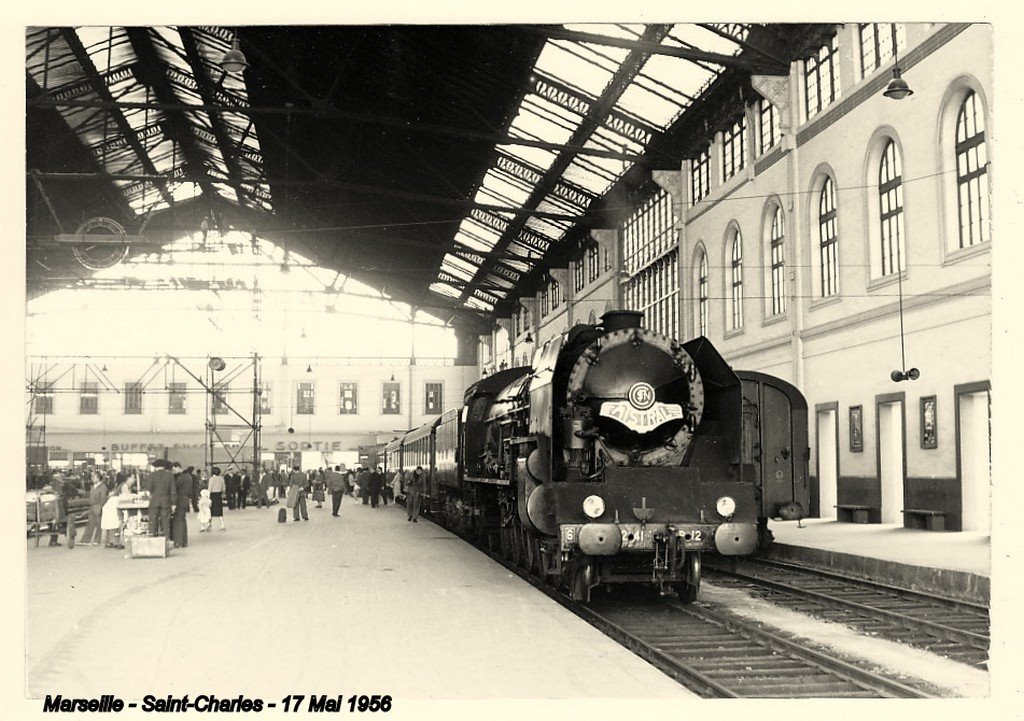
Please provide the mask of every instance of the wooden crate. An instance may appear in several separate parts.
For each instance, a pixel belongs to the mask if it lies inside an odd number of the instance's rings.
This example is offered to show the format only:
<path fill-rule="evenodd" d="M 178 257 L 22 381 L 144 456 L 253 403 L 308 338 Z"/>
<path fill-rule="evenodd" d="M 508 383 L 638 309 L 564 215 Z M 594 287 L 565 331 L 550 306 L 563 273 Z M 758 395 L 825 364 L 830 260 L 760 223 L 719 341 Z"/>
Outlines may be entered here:
<path fill-rule="evenodd" d="M 133 536 L 128 540 L 130 558 L 163 558 L 168 556 L 170 552 L 168 538 L 161 536 Z"/>

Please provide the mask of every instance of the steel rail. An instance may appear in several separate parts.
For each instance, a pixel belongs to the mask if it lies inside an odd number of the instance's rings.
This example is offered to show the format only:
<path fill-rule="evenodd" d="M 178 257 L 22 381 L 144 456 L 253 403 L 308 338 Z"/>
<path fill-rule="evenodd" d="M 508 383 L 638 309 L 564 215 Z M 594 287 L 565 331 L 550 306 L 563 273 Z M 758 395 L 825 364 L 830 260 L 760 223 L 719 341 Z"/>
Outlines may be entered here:
<path fill-rule="evenodd" d="M 725 679 L 716 679 L 685 661 L 674 657 L 607 616 L 576 601 L 494 550 L 478 544 L 455 529 L 447 527 L 437 519 L 438 524 L 530 584 L 554 601 L 694 692 L 706 698 L 768 697 L 768 692 L 760 696 L 748 685 L 745 693 Z M 661 609 L 669 608 L 724 629 L 732 635 L 741 637 L 758 647 L 778 653 L 873 695 L 895 698 L 935 698 L 934 694 L 915 688 L 821 652 L 732 616 L 684 605 L 673 599 L 652 605 Z M 685 633 L 679 633 L 679 639 L 685 639 Z M 746 677 L 741 671 L 738 675 L 741 679 Z"/>
<path fill-rule="evenodd" d="M 809 599 L 827 606 L 855 611 L 870 617 L 877 617 L 895 622 L 899 625 L 925 632 L 940 639 L 960 642 L 980 650 L 987 651 L 989 640 L 987 636 L 925 619 L 915 618 L 902 613 L 803 588 L 779 581 L 739 572 L 714 568 L 714 572 L 725 574 L 767 588 L 783 593 Z"/>
<path fill-rule="evenodd" d="M 817 567 L 782 561 L 775 559 L 757 558 L 752 561 L 761 565 L 811 574 L 835 580 L 857 584 L 865 587 L 881 589 L 943 604 L 958 609 L 969 609 L 988 616 L 989 608 L 983 604 L 974 602 L 951 598 L 919 590 L 905 588 L 869 579 L 846 575 Z"/>

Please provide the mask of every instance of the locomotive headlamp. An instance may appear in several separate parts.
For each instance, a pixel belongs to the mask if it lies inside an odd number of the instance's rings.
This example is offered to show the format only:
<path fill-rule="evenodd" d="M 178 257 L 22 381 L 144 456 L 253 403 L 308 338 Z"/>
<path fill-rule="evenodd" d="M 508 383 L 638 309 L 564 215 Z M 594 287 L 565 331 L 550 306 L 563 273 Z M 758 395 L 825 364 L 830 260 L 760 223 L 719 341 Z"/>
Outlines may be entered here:
<path fill-rule="evenodd" d="M 736 510 L 736 502 L 732 497 L 726 496 L 718 498 L 716 505 L 716 509 L 720 516 L 726 518 L 732 516 Z"/>
<path fill-rule="evenodd" d="M 600 496 L 592 495 L 583 500 L 583 512 L 589 517 L 595 519 L 603 515 L 605 508 L 605 502 Z"/>

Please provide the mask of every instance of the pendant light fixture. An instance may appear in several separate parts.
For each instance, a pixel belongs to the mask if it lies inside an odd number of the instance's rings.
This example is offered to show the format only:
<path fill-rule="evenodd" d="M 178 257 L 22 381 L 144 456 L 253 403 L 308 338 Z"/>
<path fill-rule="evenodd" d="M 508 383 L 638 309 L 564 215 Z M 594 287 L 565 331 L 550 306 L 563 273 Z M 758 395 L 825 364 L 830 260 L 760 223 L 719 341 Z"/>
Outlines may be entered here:
<path fill-rule="evenodd" d="M 907 82 L 901 77 L 901 70 L 899 66 L 898 55 L 895 38 L 894 37 L 893 52 L 894 56 L 893 79 L 890 81 L 883 94 L 887 97 L 896 100 L 901 100 L 913 94 L 914 91 L 910 88 Z"/>
<path fill-rule="evenodd" d="M 232 48 L 224 54 L 220 61 L 220 65 L 225 72 L 231 74 L 237 74 L 241 73 L 248 67 L 248 63 L 247 59 L 240 49 L 237 30 L 232 41 Z"/>

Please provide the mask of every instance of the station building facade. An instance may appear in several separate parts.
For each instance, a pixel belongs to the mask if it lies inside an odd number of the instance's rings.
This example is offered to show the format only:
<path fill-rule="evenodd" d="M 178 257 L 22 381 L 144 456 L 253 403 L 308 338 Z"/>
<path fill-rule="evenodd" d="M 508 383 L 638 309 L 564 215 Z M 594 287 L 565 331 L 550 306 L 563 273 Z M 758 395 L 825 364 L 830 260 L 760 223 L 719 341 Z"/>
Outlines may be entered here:
<path fill-rule="evenodd" d="M 481 342 L 481 370 L 524 364 L 539 344 L 579 322 L 592 322 L 609 308 L 643 309 L 647 326 L 675 337 L 707 336 L 734 368 L 767 372 L 797 385 L 809 401 L 813 515 L 981 532 L 990 529 L 991 229 L 992 35 L 987 24 L 853 24 L 836 25 L 781 77 L 755 77 L 727 103 L 707 110 L 703 130 L 687 138 L 678 169 L 653 171 L 647 196 L 626 210 L 618 227 L 594 230 L 566 268 L 552 268 L 535 295 L 527 298 Z M 894 48 L 913 95 L 897 101 L 882 94 L 892 77 Z M 918 379 L 895 382 L 891 373 L 913 369 Z"/>
<path fill-rule="evenodd" d="M 443 411 L 461 405 L 465 389 L 478 379 L 476 365 L 454 365 L 450 359 L 386 359 L 260 358 L 256 365 L 251 357 L 223 358 L 225 368 L 214 372 L 208 359 L 28 358 L 27 369 L 30 391 L 26 441 L 31 459 L 57 464 L 107 461 L 139 466 L 147 458 L 166 458 L 202 467 L 209 443 L 216 448 L 214 458 L 221 462 L 237 453 L 238 462 L 251 461 L 253 444 L 250 434 L 254 417 L 260 421 L 262 458 L 320 467 L 329 462 L 359 463 L 359 451 L 437 418 Z"/>

